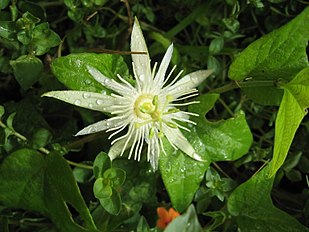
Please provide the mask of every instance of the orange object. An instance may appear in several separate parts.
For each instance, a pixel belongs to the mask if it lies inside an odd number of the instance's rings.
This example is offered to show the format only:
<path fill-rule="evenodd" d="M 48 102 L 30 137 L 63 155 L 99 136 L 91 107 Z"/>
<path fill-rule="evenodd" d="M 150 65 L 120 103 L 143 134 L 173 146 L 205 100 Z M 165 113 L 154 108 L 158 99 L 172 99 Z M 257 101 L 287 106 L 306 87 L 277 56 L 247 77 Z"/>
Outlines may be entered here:
<path fill-rule="evenodd" d="M 170 222 L 180 215 L 180 213 L 176 211 L 172 208 L 171 207 L 168 211 L 163 207 L 159 207 L 157 208 L 157 212 L 159 219 L 157 221 L 157 227 L 161 229 L 165 229 Z"/>

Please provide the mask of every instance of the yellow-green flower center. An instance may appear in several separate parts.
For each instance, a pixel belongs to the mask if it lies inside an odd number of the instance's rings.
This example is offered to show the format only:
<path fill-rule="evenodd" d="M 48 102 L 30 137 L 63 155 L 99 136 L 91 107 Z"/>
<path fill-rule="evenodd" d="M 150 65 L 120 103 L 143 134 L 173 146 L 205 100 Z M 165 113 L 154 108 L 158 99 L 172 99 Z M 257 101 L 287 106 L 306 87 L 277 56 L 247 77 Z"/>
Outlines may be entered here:
<path fill-rule="evenodd" d="M 152 116 L 152 115 L 158 108 L 158 102 L 155 102 L 154 100 L 154 96 L 148 94 L 144 94 L 140 96 L 139 96 L 135 102 L 134 107 L 134 111 L 137 116 L 138 117 L 145 120 L 153 119 Z"/>
<path fill-rule="evenodd" d="M 163 120 L 162 116 L 164 115 L 178 112 L 179 110 L 175 108 L 171 108 L 166 112 L 161 112 L 159 108 L 159 100 L 158 95 L 142 94 L 144 95 L 139 96 L 135 102 L 134 107 L 134 111 L 137 117 L 143 120 L 143 122 L 136 122 L 134 127 L 138 128 L 149 123 L 158 122 L 159 122 L 159 131 L 158 136 L 161 137 L 163 136 L 162 131 L 162 123 L 164 123 L 168 126 L 172 128 L 177 128 L 177 125 L 171 121 L 167 121 Z M 163 106 L 163 111 L 166 106 L 172 99 L 170 95 L 166 96 L 166 100 Z M 152 137 L 154 132 L 152 127 L 150 133 L 150 137 Z"/>

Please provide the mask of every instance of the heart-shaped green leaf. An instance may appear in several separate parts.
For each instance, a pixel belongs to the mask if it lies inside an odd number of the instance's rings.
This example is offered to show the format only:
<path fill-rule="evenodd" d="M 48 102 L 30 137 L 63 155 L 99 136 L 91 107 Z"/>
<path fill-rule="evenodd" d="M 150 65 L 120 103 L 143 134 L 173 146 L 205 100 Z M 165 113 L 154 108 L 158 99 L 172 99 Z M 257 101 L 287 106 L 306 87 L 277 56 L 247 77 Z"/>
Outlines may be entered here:
<path fill-rule="evenodd" d="M 296 75 L 294 79 L 284 86 L 284 94 L 277 116 L 276 120 L 275 133 L 275 142 L 274 147 L 273 158 L 271 162 L 271 168 L 270 175 L 273 176 L 282 165 L 286 157 L 297 129 L 306 113 L 306 110 L 309 106 L 309 68 L 305 68 L 300 72 Z"/>
<path fill-rule="evenodd" d="M 279 232 L 283 231 L 304 232 L 309 230 L 302 225 L 297 220 L 286 213 L 280 210 L 273 205 L 270 195 L 274 178 L 268 178 L 268 174 L 270 170 L 270 166 L 268 165 L 257 174 L 250 178 L 249 180 L 237 187 L 229 197 L 227 207 L 232 216 L 236 217 L 237 225 L 238 223 L 239 230 L 251 231 L 253 232 L 266 231 Z"/>
<path fill-rule="evenodd" d="M 115 79 L 118 74 L 124 77 L 129 77 L 127 66 L 122 57 L 117 55 L 105 54 L 82 53 L 80 54 L 71 54 L 67 56 L 58 58 L 53 61 L 52 66 L 52 70 L 56 77 L 61 82 L 67 87 L 74 90 L 79 90 L 96 92 L 109 91 L 95 80 L 87 70 L 87 65 L 95 68 L 101 72 L 107 77 Z"/>
<path fill-rule="evenodd" d="M 206 94 L 197 98 L 201 103 L 189 108 L 192 112 L 198 113 L 200 116 L 194 119 L 198 125 L 191 127 L 191 132 L 183 132 L 196 151 L 206 162 L 199 162 L 189 157 L 179 150 L 175 151 L 168 142 L 164 143 L 167 156 L 162 153 L 160 157 L 160 169 L 164 183 L 166 187 L 174 207 L 181 213 L 190 204 L 204 176 L 204 174 L 212 161 L 222 161 L 235 160 L 246 154 L 252 143 L 252 135 L 246 121 L 243 113 L 238 114 L 233 118 L 216 122 L 210 122 L 205 119 L 205 115 L 214 105 L 219 96 L 216 94 Z"/>
<path fill-rule="evenodd" d="M 274 82 L 273 87 L 255 86 L 244 88 L 246 94 L 255 101 L 262 104 L 271 105 L 279 105 L 283 92 L 282 90 L 275 87 L 275 82 L 281 80 L 280 79 L 288 81 L 292 79 L 299 71 L 308 66 L 308 60 L 306 50 L 309 37 L 309 9 L 308 6 L 305 10 L 289 23 L 257 40 L 251 44 L 243 51 L 239 55 L 230 66 L 229 73 L 229 77 L 234 80 L 243 80 L 247 78 L 254 81 L 263 81 L 268 80 Z"/>

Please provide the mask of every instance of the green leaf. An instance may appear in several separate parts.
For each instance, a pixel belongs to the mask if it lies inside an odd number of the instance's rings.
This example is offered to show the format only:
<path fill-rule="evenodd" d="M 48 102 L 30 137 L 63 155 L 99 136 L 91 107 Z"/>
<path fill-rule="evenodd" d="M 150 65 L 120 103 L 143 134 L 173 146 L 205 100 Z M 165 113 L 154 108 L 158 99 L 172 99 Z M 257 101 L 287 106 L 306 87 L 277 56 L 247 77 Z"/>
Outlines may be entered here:
<path fill-rule="evenodd" d="M 12 113 L 11 113 L 8 117 L 6 121 L 7 127 L 13 131 L 14 131 L 13 123 L 16 113 L 16 112 Z"/>
<path fill-rule="evenodd" d="M 50 131 L 44 128 L 39 128 L 33 135 L 31 139 L 31 142 L 33 146 L 33 148 L 37 149 L 45 146 L 51 141 L 52 137 L 52 135 Z"/>
<path fill-rule="evenodd" d="M 42 173 L 45 167 L 44 157 L 33 150 L 26 149 L 22 149 L 15 152 L 11 154 L 4 160 L 0 167 L 0 202 L 9 207 L 24 208 L 22 209 L 32 210 L 43 213 L 45 212 L 45 207 L 43 193 L 43 188 L 42 188 L 44 179 L 43 178 Z"/>
<path fill-rule="evenodd" d="M 294 79 L 284 86 L 284 95 L 281 103 L 279 109 L 275 124 L 275 142 L 274 147 L 273 158 L 270 164 L 271 168 L 270 175 L 274 175 L 277 171 L 283 164 L 288 152 L 297 129 L 299 126 L 306 113 L 305 109 L 309 107 L 309 68 L 306 68 L 297 74 Z"/>
<path fill-rule="evenodd" d="M 91 66 L 97 69 L 103 73 L 107 77 L 115 79 L 117 74 L 118 74 L 125 78 L 129 76 L 127 67 L 121 56 L 108 54 L 102 54 L 82 53 L 80 54 L 73 54 L 55 59 L 52 64 L 52 70 L 56 77 L 61 82 L 67 87 L 71 89 L 89 91 L 96 92 L 109 91 L 95 80 L 89 73 L 86 66 Z"/>
<path fill-rule="evenodd" d="M 5 110 L 3 106 L 1 104 L 0 106 L 0 120 L 1 118 L 5 113 Z"/>
<path fill-rule="evenodd" d="M 37 82 L 43 69 L 43 65 L 40 59 L 30 55 L 22 55 L 24 56 L 20 56 L 17 60 L 11 60 L 10 63 L 11 67 L 12 65 L 14 75 L 17 81 L 23 89 L 27 90 L 28 89 L 36 82 Z"/>
<path fill-rule="evenodd" d="M 166 141 L 164 145 L 164 148 L 167 154 L 161 153 L 160 158 L 159 164 L 160 170 L 164 183 L 169 195 L 172 202 L 173 206 L 177 211 L 181 212 L 186 209 L 191 202 L 204 176 L 204 174 L 211 162 L 200 162 L 193 159 L 188 156 L 181 151 L 180 150 L 174 151 L 174 148 Z M 196 150 L 197 152 L 202 151 L 202 149 Z"/>
<path fill-rule="evenodd" d="M 270 195 L 274 178 L 268 178 L 269 169 L 269 165 L 249 179 L 249 180 L 237 187 L 229 197 L 227 207 L 232 216 L 236 217 L 236 220 L 240 231 L 250 231 L 254 232 L 265 231 L 279 232 L 283 231 L 300 232 L 308 231 L 309 230 L 299 223 L 296 219 L 275 207 L 272 202 Z"/>
<path fill-rule="evenodd" d="M 115 190 L 113 189 L 111 197 L 107 198 L 101 198 L 99 199 L 100 203 L 107 212 L 113 215 L 118 215 L 120 213 L 122 202 L 119 193 Z"/>
<path fill-rule="evenodd" d="M 117 168 L 110 168 L 104 172 L 104 178 L 107 178 L 113 183 L 113 187 L 117 187 L 121 186 L 124 182 L 126 177 L 126 173 L 123 169 Z"/>
<path fill-rule="evenodd" d="M 7 7 L 10 1 L 11 0 L 2 0 L 0 3 L 0 10 L 1 10 Z"/>
<path fill-rule="evenodd" d="M 91 170 L 80 167 L 75 167 L 73 170 L 73 175 L 75 179 L 78 183 L 89 183 L 93 178 L 93 171 Z M 82 162 L 86 164 L 88 163 L 89 165 L 89 162 Z"/>
<path fill-rule="evenodd" d="M 102 151 L 97 155 L 93 165 L 93 171 L 95 178 L 103 177 L 104 172 L 111 167 L 111 162 L 109 157 L 106 153 Z"/>
<path fill-rule="evenodd" d="M 90 213 L 86 205 L 75 180 L 71 169 L 66 161 L 62 156 L 55 152 L 51 152 L 46 158 L 46 176 L 48 180 L 53 184 L 48 186 L 49 190 L 44 192 L 45 198 L 45 203 L 49 208 L 49 212 L 52 212 L 57 219 L 57 221 L 58 227 L 63 226 L 66 222 L 61 219 L 63 216 L 61 209 L 67 208 L 66 202 L 67 203 L 74 207 L 80 215 L 84 222 L 86 228 L 92 229 L 94 230 L 96 228 Z M 52 199 L 54 194 L 58 194 L 58 202 L 63 204 L 59 209 Z M 66 218 L 71 220 L 71 216 Z"/>
<path fill-rule="evenodd" d="M 135 231 L 140 232 L 150 232 L 150 229 L 148 224 L 147 223 L 146 219 L 142 216 L 141 215 L 139 222 L 137 226 L 137 230 Z"/>
<path fill-rule="evenodd" d="M 203 231 L 201 226 L 199 223 L 194 206 L 192 205 L 190 205 L 186 211 L 186 212 L 181 215 L 177 217 L 170 223 L 168 225 L 164 231 L 167 232 L 173 232 L 177 231 L 188 232 L 201 232 Z"/>
<path fill-rule="evenodd" d="M 112 191 L 113 193 L 112 187 L 109 185 L 111 184 L 109 180 L 107 179 L 101 178 L 97 178 L 95 182 L 93 188 L 93 192 L 96 198 L 100 199 L 105 198 L 110 198 L 112 195 Z"/>
<path fill-rule="evenodd" d="M 177 211 L 182 212 L 191 202 L 204 176 L 204 174 L 212 161 L 222 161 L 235 160 L 246 154 L 250 147 L 252 142 L 252 135 L 246 121 L 243 113 L 238 114 L 233 118 L 216 122 L 210 122 L 205 119 L 205 114 L 213 107 L 219 96 L 216 94 L 207 94 L 197 98 L 201 104 L 189 107 L 189 111 L 197 113 L 201 116 L 197 118 L 191 118 L 197 122 L 197 126 L 191 128 L 191 133 L 183 132 L 196 151 L 207 162 L 199 162 L 189 157 L 179 150 L 175 151 L 168 142 L 164 143 L 167 156 L 161 153 L 159 165 L 162 177 L 170 197 L 173 205 Z"/>
<path fill-rule="evenodd" d="M 308 23 L 309 19 L 309 6 L 304 11 L 289 23 L 257 40 L 251 44 L 242 52 L 239 55 L 231 65 L 229 71 L 229 77 L 234 80 L 244 80 L 245 78 L 249 78 L 255 81 L 263 81 L 268 80 L 273 81 L 277 81 L 281 79 L 288 81 L 292 79 L 299 71 L 308 66 L 308 60 L 306 52 L 306 48 L 309 37 L 309 27 Z M 282 95 L 282 90 L 275 87 L 261 87 L 256 86 L 249 88 L 244 88 L 246 94 L 258 103 L 269 105 L 279 105 Z"/>
<path fill-rule="evenodd" d="M 60 37 L 53 31 L 49 29 L 49 25 L 46 21 L 46 23 L 42 23 L 35 27 L 33 31 L 33 35 L 32 42 L 33 48 L 35 55 L 42 55 L 49 51 L 50 48 L 54 47 L 59 45 L 61 41 Z"/>
<path fill-rule="evenodd" d="M 212 40 L 209 46 L 209 50 L 210 54 L 215 55 L 213 54 L 218 54 L 222 49 L 224 45 L 224 39 L 221 37 L 217 38 L 216 38 Z"/>
<path fill-rule="evenodd" d="M 193 144 L 202 144 L 203 150 L 201 154 L 206 160 L 215 161 L 226 161 L 235 160 L 247 153 L 252 143 L 253 139 L 250 129 L 247 124 L 245 116 L 243 112 L 239 112 L 235 117 L 226 120 L 222 120 L 215 122 L 210 122 L 205 118 L 205 114 L 212 108 L 219 97 L 217 94 L 206 94 L 198 97 L 197 99 L 200 103 L 189 107 L 189 111 L 200 114 L 198 118 L 192 118 L 197 124 L 197 126 L 193 128 L 191 135 L 196 134 L 196 138 Z"/>
<path fill-rule="evenodd" d="M 8 21 L 0 21 L 0 37 L 10 40 L 14 41 L 12 40 L 16 39 L 16 26 L 14 22 Z"/>
<path fill-rule="evenodd" d="M 39 212 L 49 217 L 60 231 L 78 232 L 83 231 L 95 230 L 95 226 L 92 219 L 89 211 L 81 195 L 70 168 L 66 161 L 59 155 L 55 153 L 49 154 L 46 158 L 34 150 L 26 149 L 21 149 L 9 155 L 3 162 L 0 167 L 0 202 L 7 207 L 24 209 Z M 85 227 L 79 225 L 73 221 L 72 216 L 68 209 L 67 203 L 74 207 L 84 221 Z"/>

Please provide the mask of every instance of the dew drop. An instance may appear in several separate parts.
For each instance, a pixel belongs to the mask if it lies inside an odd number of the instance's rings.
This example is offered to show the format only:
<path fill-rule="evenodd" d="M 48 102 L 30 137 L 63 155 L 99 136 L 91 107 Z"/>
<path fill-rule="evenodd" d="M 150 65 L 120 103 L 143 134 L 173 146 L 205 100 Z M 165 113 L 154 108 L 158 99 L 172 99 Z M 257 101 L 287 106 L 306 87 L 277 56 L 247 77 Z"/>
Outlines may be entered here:
<path fill-rule="evenodd" d="M 88 106 L 91 108 L 93 108 L 93 104 L 91 102 Z"/>
<path fill-rule="evenodd" d="M 143 81 L 145 80 L 145 76 L 144 75 L 140 75 L 140 80 Z M 144 65 L 143 63 L 142 65 Z"/>
<path fill-rule="evenodd" d="M 87 93 L 83 93 L 83 97 L 86 99 L 90 97 L 90 93 L 86 92 Z"/>
<path fill-rule="evenodd" d="M 78 106 L 81 105 L 81 101 L 79 100 L 75 100 L 74 104 Z"/>
<path fill-rule="evenodd" d="M 97 101 L 96 99 L 96 103 L 99 105 L 102 105 L 103 104 L 103 100 L 99 99 Z"/>

